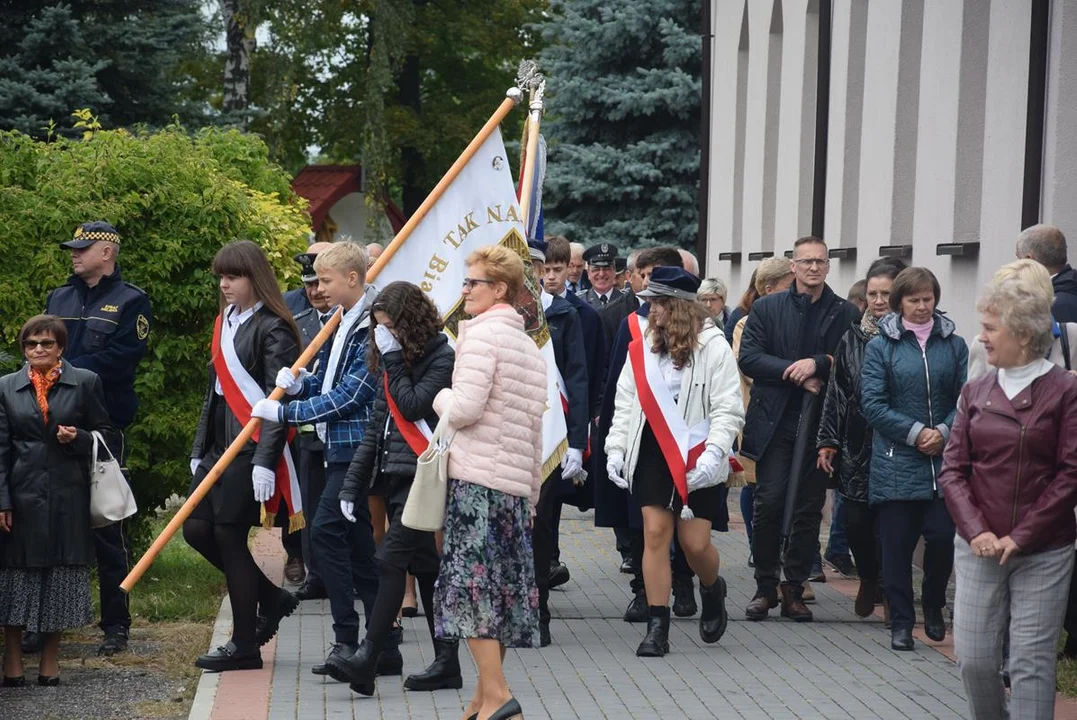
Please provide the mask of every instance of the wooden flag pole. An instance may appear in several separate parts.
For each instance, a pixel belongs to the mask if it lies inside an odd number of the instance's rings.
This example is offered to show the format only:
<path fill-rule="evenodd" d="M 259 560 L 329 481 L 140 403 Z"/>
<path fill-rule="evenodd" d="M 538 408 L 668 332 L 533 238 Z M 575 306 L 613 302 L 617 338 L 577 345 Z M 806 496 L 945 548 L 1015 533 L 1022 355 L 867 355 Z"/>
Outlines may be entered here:
<path fill-rule="evenodd" d="M 411 216 L 367 273 L 366 282 L 371 284 L 383 268 L 391 259 L 481 147 L 499 126 L 502 121 L 516 106 L 522 99 L 523 95 L 520 89 L 513 87 L 507 91 L 506 97 L 493 115 L 469 144 L 435 187 Z"/>
<path fill-rule="evenodd" d="M 261 425 L 262 421 L 258 418 L 252 418 L 197 487 L 191 494 L 119 586 L 129 594 L 176 532 L 180 530 L 186 520 Z M 307 367 L 336 329 L 343 315 L 343 310 L 339 306 L 291 368 L 294 375 L 298 375 L 300 369 Z M 283 388 L 275 388 L 268 397 L 273 400 L 280 400 L 284 394 Z"/>
<path fill-rule="evenodd" d="M 529 234 L 530 228 L 529 215 L 534 179 L 535 160 L 538 150 L 541 118 L 544 111 L 544 100 L 545 80 L 540 78 L 531 86 L 526 151 L 522 173 L 522 181 L 520 189 L 520 216 L 525 228 L 525 235 Z"/>

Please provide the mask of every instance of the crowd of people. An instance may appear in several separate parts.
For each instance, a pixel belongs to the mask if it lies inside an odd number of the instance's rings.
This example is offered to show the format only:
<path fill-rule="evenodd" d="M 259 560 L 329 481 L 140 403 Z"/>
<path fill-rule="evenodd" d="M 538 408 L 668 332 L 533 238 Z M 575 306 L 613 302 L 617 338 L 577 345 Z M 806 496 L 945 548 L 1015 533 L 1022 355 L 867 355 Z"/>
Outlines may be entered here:
<path fill-rule="evenodd" d="M 800 237 L 791 256 L 762 260 L 738 304 L 730 306 L 726 282 L 702 276 L 695 256 L 674 247 L 650 247 L 626 255 L 609 242 L 585 248 L 558 235 L 530 241 L 528 259 L 500 245 L 470 254 L 462 292 L 467 317 L 450 341 L 440 311 L 417 286 L 401 281 L 374 289 L 365 277 L 378 248 L 347 240 L 315 244 L 298 257 L 304 287 L 282 294 L 265 253 L 252 241 L 229 242 L 212 261 L 220 296 L 202 408 L 190 454 L 193 491 L 253 417 L 262 425 L 183 524 L 185 541 L 225 575 L 234 622 L 230 641 L 194 660 L 200 669 L 226 671 L 262 667 L 261 648 L 304 600 L 329 599 L 335 644 L 313 671 L 372 696 L 379 676 L 403 675 L 400 618 L 423 611 L 434 649 L 432 664 L 404 680 L 411 692 L 463 687 L 458 646 L 465 640 L 479 675 L 465 718 L 504 720 L 522 714 L 502 671 L 505 650 L 551 644 L 549 591 L 572 580 L 560 555 L 559 528 L 563 505 L 594 511 L 595 525 L 610 528 L 632 591 L 624 621 L 646 625 L 636 655 L 657 658 L 669 653 L 670 616 L 698 616 L 702 642 L 719 643 L 729 623 L 725 582 L 711 532 L 729 530 L 729 490 L 737 489 L 757 586 L 743 617 L 763 622 L 774 609 L 795 622 L 812 622 L 812 582 L 826 580 L 822 562 L 860 581 L 853 611 L 868 618 L 881 603 L 895 652 L 914 648 L 913 550 L 924 539 L 921 611 L 925 636 L 939 642 L 947 635 L 947 585 L 956 568 L 955 644 L 973 718 L 1051 718 L 1054 704 L 1055 652 L 1063 626 L 1077 632 L 1077 589 L 1071 588 L 1077 536 L 1077 377 L 1077 276 L 1067 263 L 1065 238 L 1056 227 L 1034 225 L 1016 240 L 1017 261 L 1000 269 L 980 297 L 981 328 L 959 329 L 941 308 L 943 289 L 932 271 L 884 256 L 842 297 L 828 285 L 829 251 L 822 238 Z M 92 530 L 87 513 L 93 432 L 123 461 L 124 431 L 138 409 L 132 381 L 151 329 L 149 298 L 119 277 L 120 233 L 101 221 L 84 224 L 68 242 L 74 273 L 18 335 L 27 364 L 0 379 L 0 625 L 5 626 L 4 687 L 25 684 L 24 655 L 41 652 L 38 684 L 57 685 L 59 633 L 90 622 L 89 567 L 97 563 L 101 579 L 102 655 L 124 650 L 131 619 L 119 584 L 128 569 L 121 522 Z M 414 529 L 403 522 L 418 463 L 436 426 L 448 436 L 446 517 L 440 532 Z M 291 592 L 259 570 L 246 541 L 268 508 L 281 525 Z M 545 466 L 541 438 L 549 374 L 556 372 L 568 434 L 559 465 Z M 548 367 L 515 307 L 530 272 L 537 279 L 556 366 Z M 335 311 L 340 325 L 306 369 L 291 368 Z M 824 552 L 818 537 L 828 490 L 833 490 L 830 537 Z M 1077 657 L 1073 633 L 1062 654 Z"/>

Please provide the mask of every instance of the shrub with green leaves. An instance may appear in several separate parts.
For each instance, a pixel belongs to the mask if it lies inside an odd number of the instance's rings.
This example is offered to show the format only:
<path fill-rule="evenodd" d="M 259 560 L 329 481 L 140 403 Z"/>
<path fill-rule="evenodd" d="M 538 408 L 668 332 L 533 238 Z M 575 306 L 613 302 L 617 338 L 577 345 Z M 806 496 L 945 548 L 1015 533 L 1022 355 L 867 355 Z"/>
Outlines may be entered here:
<path fill-rule="evenodd" d="M 139 504 L 147 512 L 175 492 L 185 492 L 190 481 L 189 451 L 206 382 L 212 324 L 219 307 L 216 280 L 209 267 L 220 246 L 237 239 L 250 239 L 265 249 L 283 285 L 296 286 L 300 267 L 290 258 L 305 248 L 310 219 L 301 200 L 292 195 L 288 173 L 269 161 L 267 148 L 258 137 L 233 130 L 208 129 L 192 135 L 176 125 L 157 132 L 104 131 L 83 111 L 77 125 L 87 130 L 82 141 L 51 137 L 46 143 L 15 132 L 0 133 L 0 227 L 3 233 L 0 278 L 0 356 L 9 355 L 4 371 L 11 371 L 22 356 L 15 344 L 22 322 L 43 310 L 48 291 L 65 283 L 71 269 L 68 253 L 59 247 L 81 222 L 104 218 L 117 228 L 123 240 L 119 260 L 125 280 L 146 290 L 152 301 L 154 318 L 148 353 L 140 366 L 136 387 L 142 406 L 128 433 L 132 478 Z M 136 534 L 135 541 L 145 541 L 145 521 Z"/>

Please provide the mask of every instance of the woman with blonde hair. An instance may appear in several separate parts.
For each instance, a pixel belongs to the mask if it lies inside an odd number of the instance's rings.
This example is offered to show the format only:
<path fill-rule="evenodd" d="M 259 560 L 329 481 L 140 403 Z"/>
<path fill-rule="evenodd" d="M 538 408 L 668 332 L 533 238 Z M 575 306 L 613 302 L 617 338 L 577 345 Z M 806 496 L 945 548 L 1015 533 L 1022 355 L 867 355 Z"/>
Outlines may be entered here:
<path fill-rule="evenodd" d="M 757 298 L 787 289 L 794 279 L 791 262 L 785 257 L 773 257 L 764 259 L 752 274 L 752 285 L 742 299 L 740 308 L 746 306 L 746 311 L 737 321 L 730 335 L 734 357 L 739 359 L 741 340 L 751 306 Z M 755 487 L 755 462 L 740 456 L 740 462 L 744 468 L 744 473 L 738 473 L 743 479 L 743 487 L 740 492 L 740 508 L 750 549 L 748 567 L 754 567 L 754 560 L 751 548 L 753 533 L 753 522 Z M 740 386 L 745 410 L 749 404 L 752 379 L 740 372 Z M 730 487 L 739 484 L 734 480 Z"/>
<path fill-rule="evenodd" d="M 605 443 L 608 476 L 616 485 L 629 491 L 642 507 L 644 530 L 643 576 L 649 611 L 647 634 L 636 651 L 639 657 L 660 657 L 669 652 L 671 569 L 669 549 L 675 529 L 691 569 L 699 576 L 702 605 L 699 634 L 705 643 L 716 643 L 724 633 L 728 622 L 725 581 L 719 575 L 719 555 L 710 538 L 712 519 L 722 511 L 722 487 L 730 471 L 728 454 L 745 422 L 735 362 L 727 342 L 696 299 L 700 280 L 679 267 L 656 267 L 647 289 L 639 294 L 651 301 L 647 319 L 632 314 L 628 320 L 631 339 L 626 363 L 618 378 L 613 422 Z"/>
<path fill-rule="evenodd" d="M 1012 268 L 989 284 L 978 305 L 982 329 L 979 339 L 992 369 L 963 388 L 938 481 L 957 529 L 953 552 L 957 577 L 954 619 L 955 648 L 972 718 L 979 720 L 1011 717 L 1032 720 L 1054 717 L 1057 648 L 1074 564 L 1074 544 L 1077 534 L 1073 508 L 1077 498 L 1077 378 L 1044 357 L 1053 343 L 1050 296 L 1032 268 Z M 1004 639 L 1009 638 L 1010 695 L 1008 704 L 1001 673 Z"/>
<path fill-rule="evenodd" d="M 1039 293 L 1052 303 L 1055 295 L 1049 271 L 1040 262 L 1030 259 L 1023 259 L 1003 266 L 995 274 L 991 283 L 1000 283 L 1008 279 L 1016 279 L 1030 292 Z M 1046 357 L 1049 361 L 1066 369 L 1077 371 L 1077 323 L 1060 323 L 1054 320 L 1052 328 L 1053 341 Z M 981 343 L 973 343 L 969 353 L 969 380 L 975 379 L 994 369 L 988 364 L 986 351 Z"/>
<path fill-rule="evenodd" d="M 466 638 L 478 670 L 478 684 L 465 715 L 470 718 L 505 720 L 523 714 L 519 703 L 512 697 L 502 669 L 505 648 L 539 646 L 538 591 L 536 585 L 530 527 L 539 495 L 542 461 L 542 418 L 547 401 L 546 364 L 534 341 L 524 331 L 524 319 L 513 305 L 524 286 L 524 264 L 520 256 L 503 246 L 483 246 L 466 258 L 468 274 L 463 286 L 464 311 L 473 318 L 460 324 L 451 387 L 440 390 L 432 406 L 453 437 L 448 463 L 450 486 L 444 528 L 444 540 L 434 599 L 436 636 L 443 642 Z"/>

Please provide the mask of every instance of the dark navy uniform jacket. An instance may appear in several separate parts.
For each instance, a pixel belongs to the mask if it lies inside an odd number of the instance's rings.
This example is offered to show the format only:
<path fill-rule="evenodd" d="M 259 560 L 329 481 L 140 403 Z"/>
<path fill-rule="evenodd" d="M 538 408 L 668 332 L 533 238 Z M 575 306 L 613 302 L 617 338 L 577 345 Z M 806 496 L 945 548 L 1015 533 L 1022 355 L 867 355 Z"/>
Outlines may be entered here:
<path fill-rule="evenodd" d="M 152 320 L 151 301 L 143 290 L 122 280 L 118 266 L 113 273 L 103 278 L 92 289 L 77 275 L 70 276 L 67 284 L 51 292 L 47 298 L 45 313 L 62 317 L 67 328 L 68 338 L 63 356 L 71 365 L 93 371 L 101 378 L 105 397 L 105 404 L 114 425 L 122 429 L 131 423 L 139 404 L 134 389 L 136 367 L 145 354 Z"/>

